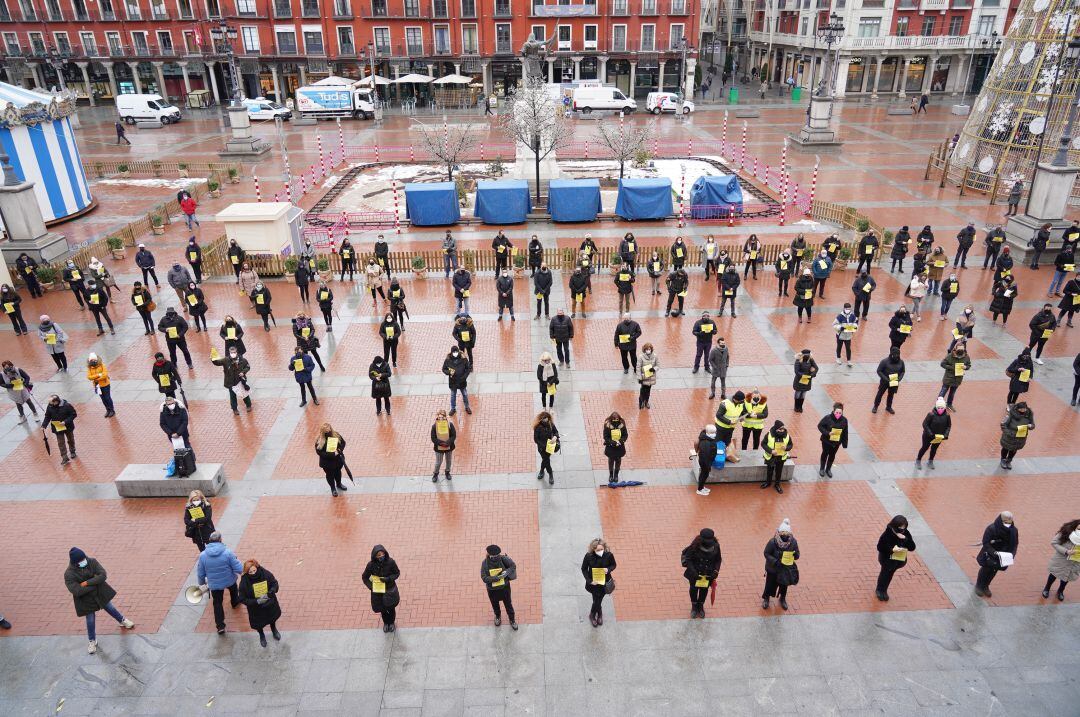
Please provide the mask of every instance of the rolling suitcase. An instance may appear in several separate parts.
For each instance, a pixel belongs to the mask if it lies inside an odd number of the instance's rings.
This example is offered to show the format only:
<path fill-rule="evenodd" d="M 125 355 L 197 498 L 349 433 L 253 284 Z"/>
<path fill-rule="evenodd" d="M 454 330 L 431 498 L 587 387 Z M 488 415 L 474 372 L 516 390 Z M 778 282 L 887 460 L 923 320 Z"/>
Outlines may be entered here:
<path fill-rule="evenodd" d="M 195 457 L 192 448 L 182 448 L 174 449 L 174 458 L 177 477 L 185 477 L 193 474 L 196 469 Z"/>

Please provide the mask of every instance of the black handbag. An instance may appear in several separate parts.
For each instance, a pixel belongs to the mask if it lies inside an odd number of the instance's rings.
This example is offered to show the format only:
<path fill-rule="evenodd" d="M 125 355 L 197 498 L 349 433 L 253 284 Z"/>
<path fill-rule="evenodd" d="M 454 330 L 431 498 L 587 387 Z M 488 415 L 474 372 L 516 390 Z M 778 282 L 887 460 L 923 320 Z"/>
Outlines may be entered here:
<path fill-rule="evenodd" d="M 395 608 L 400 602 L 400 594 L 395 584 L 393 587 L 389 588 L 383 596 L 382 603 L 384 608 Z"/>
<path fill-rule="evenodd" d="M 604 586 L 604 592 L 608 595 L 612 594 L 615 590 L 616 585 L 614 580 L 609 574 Z"/>

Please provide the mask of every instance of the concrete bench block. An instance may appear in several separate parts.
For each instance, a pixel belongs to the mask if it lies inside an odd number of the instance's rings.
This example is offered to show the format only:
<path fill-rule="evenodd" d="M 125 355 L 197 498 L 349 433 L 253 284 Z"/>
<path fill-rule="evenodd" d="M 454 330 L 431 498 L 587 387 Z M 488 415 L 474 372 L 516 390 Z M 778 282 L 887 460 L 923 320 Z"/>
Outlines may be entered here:
<path fill-rule="evenodd" d="M 159 120 L 137 120 L 136 125 L 138 129 L 159 129 L 163 127 L 163 126 Z"/>
<path fill-rule="evenodd" d="M 961 116 L 965 116 L 969 115 L 970 111 L 970 106 L 965 104 L 956 104 L 951 106 L 950 111 L 951 114 Z"/>
<path fill-rule="evenodd" d="M 905 115 L 909 116 L 913 114 L 910 107 L 904 106 L 893 106 L 888 108 L 887 115 Z"/>
<path fill-rule="evenodd" d="M 201 490 L 207 497 L 215 496 L 224 489 L 226 482 L 222 464 L 198 464 L 194 474 L 186 477 L 166 477 L 162 464 L 129 464 L 114 481 L 120 497 L 187 497 L 192 490 Z"/>
<path fill-rule="evenodd" d="M 739 453 L 740 462 L 736 463 L 726 463 L 723 469 L 713 469 L 706 484 L 725 483 L 762 483 L 765 479 L 765 469 L 764 460 L 760 450 L 756 451 L 749 450 Z M 794 464 L 789 460 L 784 464 L 781 474 L 781 481 L 791 481 L 794 473 Z M 691 466 L 691 482 L 696 484 L 698 472 L 698 467 L 696 457 Z"/>
<path fill-rule="evenodd" d="M 295 114 L 290 120 L 291 125 L 296 126 L 312 126 L 317 125 L 318 121 L 315 117 L 301 117 Z"/>
<path fill-rule="evenodd" d="M 759 110 L 755 109 L 737 109 L 734 114 L 735 118 L 758 118 L 761 116 Z"/>

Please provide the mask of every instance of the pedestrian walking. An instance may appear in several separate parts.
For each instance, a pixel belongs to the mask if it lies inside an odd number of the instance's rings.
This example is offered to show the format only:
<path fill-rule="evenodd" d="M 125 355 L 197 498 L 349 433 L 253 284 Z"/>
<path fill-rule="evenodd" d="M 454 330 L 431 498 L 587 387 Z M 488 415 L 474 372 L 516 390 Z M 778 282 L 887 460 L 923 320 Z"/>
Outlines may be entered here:
<path fill-rule="evenodd" d="M 400 337 L 402 329 L 396 320 L 393 313 L 387 313 L 379 326 L 378 332 L 382 339 L 383 353 L 384 360 L 392 360 L 392 366 L 397 367 L 397 356 Z"/>
<path fill-rule="evenodd" d="M 158 330 L 164 334 L 171 361 L 175 364 L 177 349 L 179 349 L 184 356 L 189 370 L 193 369 L 192 359 L 186 341 L 186 333 L 188 329 L 188 323 L 176 311 L 174 307 L 168 307 L 165 315 L 159 320 Z"/>
<path fill-rule="evenodd" d="M 811 390 L 813 381 L 819 370 L 817 363 L 812 357 L 810 349 L 803 349 L 794 362 L 794 378 L 793 382 L 794 398 L 794 409 L 796 413 L 802 413 L 806 394 Z"/>
<path fill-rule="evenodd" d="M 322 372 L 326 370 L 318 353 L 321 343 L 317 336 L 313 320 L 300 310 L 291 321 L 293 334 L 297 344 L 304 353 L 311 356 Z"/>
<path fill-rule="evenodd" d="M 77 412 L 73 405 L 55 394 L 51 395 L 43 413 L 41 426 L 44 432 L 46 426 L 50 427 L 56 439 L 61 457 L 61 466 L 65 465 L 77 457 L 74 433 Z"/>
<path fill-rule="evenodd" d="M 180 202 L 180 209 L 184 216 L 187 228 L 190 232 L 193 229 L 192 224 L 196 226 L 202 226 L 195 214 L 197 206 L 196 200 L 190 194 Z"/>
<path fill-rule="evenodd" d="M 1043 599 L 1048 599 L 1055 579 L 1059 581 L 1056 597 L 1058 601 L 1064 601 L 1064 591 L 1068 583 L 1080 578 L 1080 519 L 1064 523 L 1059 529 L 1051 541 L 1051 546 L 1054 551 L 1049 562 L 1048 570 L 1049 574 L 1042 593 Z"/>
<path fill-rule="evenodd" d="M 380 615 L 382 620 L 384 633 L 394 632 L 396 628 L 396 608 L 400 603 L 400 595 L 397 582 L 400 576 L 400 569 L 383 546 L 377 544 L 372 548 L 371 557 L 362 574 L 362 582 L 371 592 L 371 603 L 372 611 Z"/>
<path fill-rule="evenodd" d="M 513 630 L 518 630 L 511 598 L 511 582 L 517 578 L 516 565 L 510 557 L 504 554 L 499 546 L 494 544 L 488 546 L 481 567 L 481 578 L 485 586 L 494 614 L 494 624 L 499 627 L 502 623 L 501 606 L 505 606 L 508 619 Z"/>
<path fill-rule="evenodd" d="M 135 255 L 135 260 L 136 266 L 140 269 L 142 276 L 142 283 L 148 287 L 148 278 L 152 278 L 157 289 L 161 286 L 156 275 L 156 261 L 154 255 L 146 248 L 145 244 L 139 243 L 137 251 Z"/>
<path fill-rule="evenodd" d="M 435 455 L 435 461 L 432 478 L 432 483 L 438 483 L 438 471 L 445 461 L 444 476 L 447 481 L 452 481 L 452 453 L 456 448 L 456 426 L 448 420 L 446 410 L 438 409 L 430 431 L 430 435 Z"/>
<path fill-rule="evenodd" d="M 96 630 L 96 612 L 103 609 L 125 629 L 133 629 L 136 623 L 124 617 L 112 603 L 118 593 L 107 583 L 107 572 L 97 559 L 90 557 L 78 547 L 72 547 L 69 552 L 69 563 L 64 574 L 65 587 L 72 594 L 77 617 L 85 617 L 89 642 L 88 653 L 93 654 L 97 653 Z"/>
<path fill-rule="evenodd" d="M 889 324 L 890 333 L 889 336 L 891 348 L 901 348 L 910 336 L 914 322 L 911 314 L 906 305 L 901 305 L 890 319 Z"/>
<path fill-rule="evenodd" d="M 553 485 L 554 481 L 550 458 L 561 449 L 560 438 L 551 413 L 543 411 L 538 414 L 533 423 L 533 440 L 540 457 L 540 468 L 537 475 L 537 480 L 542 480 L 545 472 L 547 472 L 549 485 Z"/>
<path fill-rule="evenodd" d="M 443 259 L 445 278 L 450 278 L 452 270 L 456 271 L 459 266 L 456 241 L 453 236 L 451 230 L 447 229 L 442 242 Z"/>
<path fill-rule="evenodd" d="M 92 278 L 87 280 L 85 290 L 85 296 L 87 304 L 96 323 L 98 329 L 97 336 L 105 334 L 102 322 L 103 317 L 108 327 L 111 335 L 115 335 L 115 330 L 108 308 L 109 298 L 107 292 Z"/>
<path fill-rule="evenodd" d="M 59 371 L 67 372 L 66 344 L 68 337 L 65 331 L 47 315 L 43 314 L 39 318 L 38 335 Z"/>
<path fill-rule="evenodd" d="M 270 328 L 269 321 L 272 314 L 272 305 L 271 307 L 272 295 L 268 288 L 259 280 L 250 295 L 250 298 L 253 303 L 256 313 L 262 320 L 264 331 L 269 332 Z"/>
<path fill-rule="evenodd" d="M 588 294 L 591 294 L 590 277 L 588 270 L 578 266 L 571 275 L 568 281 L 568 289 L 571 295 L 572 302 L 571 307 L 572 311 L 571 318 L 577 318 L 578 311 L 581 313 L 582 318 L 586 318 L 586 299 Z"/>
<path fill-rule="evenodd" d="M 236 344 L 226 347 L 225 356 L 216 356 L 216 352 L 212 350 L 211 360 L 213 364 L 221 366 L 223 370 L 224 387 L 229 391 L 230 406 L 234 415 L 239 415 L 238 406 L 238 399 L 242 399 L 248 413 L 252 411 L 252 402 L 250 396 L 250 387 L 247 381 L 247 375 L 250 370 L 250 365 Z"/>
<path fill-rule="evenodd" d="M 344 282 L 346 271 L 349 275 L 349 282 L 354 281 L 357 261 L 356 260 L 356 251 L 346 235 L 339 247 L 338 251 L 340 259 L 341 268 L 340 281 Z"/>
<path fill-rule="evenodd" d="M 790 521 L 784 518 L 773 537 L 769 540 L 764 549 L 766 579 L 762 597 L 762 608 L 768 610 L 771 598 L 778 597 L 782 610 L 788 610 L 787 598 L 788 588 L 799 583 L 799 573 L 797 564 L 800 554 L 798 543 L 792 533 Z"/>
<path fill-rule="evenodd" d="M 536 371 L 539 387 L 539 392 L 543 407 L 553 407 L 559 381 L 557 368 L 549 352 L 543 352 L 540 356 Z"/>
<path fill-rule="evenodd" d="M 6 389 L 9 399 L 14 402 L 20 419 L 19 424 L 25 423 L 27 419 L 24 412 L 24 405 L 28 407 L 36 420 L 38 415 L 36 403 L 32 395 L 33 384 L 28 373 L 21 368 L 17 367 L 9 360 L 5 360 L 0 365 L 0 388 Z"/>
<path fill-rule="evenodd" d="M 612 412 L 605 420 L 602 429 L 602 440 L 604 447 L 604 453 L 607 458 L 609 486 L 612 486 L 619 481 L 619 475 L 622 460 L 626 453 L 626 442 L 629 436 L 628 428 L 620 415 L 616 412 Z"/>
<path fill-rule="evenodd" d="M 306 264 L 302 262 L 299 262 L 294 273 L 294 281 L 298 289 L 301 303 L 309 303 L 309 288 L 312 276 Z"/>
<path fill-rule="evenodd" d="M 549 299 L 553 281 L 552 274 L 544 262 L 537 267 L 533 277 L 535 298 L 536 298 L 536 313 L 535 320 L 539 320 L 541 313 L 541 306 L 543 309 L 543 314 L 544 318 L 549 318 Z"/>
<path fill-rule="evenodd" d="M 737 271 L 734 265 L 729 264 L 723 272 L 718 275 L 718 289 L 721 295 L 721 301 L 718 316 L 722 316 L 726 304 L 730 303 L 730 309 L 732 318 L 736 318 L 736 300 L 741 280 Z"/>
<path fill-rule="evenodd" d="M 695 322 L 692 329 L 692 333 L 695 337 L 695 355 L 692 373 L 696 374 L 699 370 L 702 361 L 707 361 L 713 338 L 716 334 L 717 328 L 708 311 L 703 311 L 700 320 Z"/>
<path fill-rule="evenodd" d="M 29 333 L 26 323 L 23 317 L 20 305 L 22 300 L 18 293 L 9 284 L 3 284 L 0 288 L 0 306 L 8 317 L 15 331 L 16 336 L 20 336 L 25 333 Z"/>
<path fill-rule="evenodd" d="M 193 490 L 189 494 L 187 503 L 184 510 L 185 536 L 191 539 L 200 552 L 204 551 L 210 540 L 211 535 L 216 531 L 213 521 L 213 513 L 211 503 L 200 490 Z"/>
<path fill-rule="evenodd" d="M 1033 316 L 1029 323 L 1030 334 L 1028 345 L 1029 349 L 1035 348 L 1035 363 L 1044 366 L 1044 362 L 1041 358 L 1043 348 L 1058 326 L 1058 322 L 1053 313 L 1052 304 L 1046 303 L 1038 313 Z"/>
<path fill-rule="evenodd" d="M 705 601 L 710 587 L 715 584 L 722 561 L 721 550 L 712 528 L 703 528 L 699 533 L 681 553 L 680 563 L 684 570 L 684 578 L 688 581 L 691 605 L 690 618 L 705 618 Z"/>
<path fill-rule="evenodd" d="M 867 320 L 871 301 L 872 293 L 876 290 L 877 286 L 876 280 L 871 277 L 868 272 L 862 272 L 856 279 L 852 285 L 852 290 L 854 297 L 854 309 L 855 314 L 860 315 L 862 320 Z"/>
<path fill-rule="evenodd" d="M 117 139 L 116 145 L 119 145 L 123 140 L 129 147 L 132 143 L 127 138 L 125 129 L 122 123 L 119 120 L 114 123 Z"/>
<path fill-rule="evenodd" d="M 455 345 L 444 360 L 442 367 L 442 373 L 448 377 L 448 385 L 450 392 L 450 416 L 456 415 L 457 393 L 461 394 L 465 412 L 470 415 L 472 414 L 467 389 L 467 379 L 472 370 L 471 362 L 466 359 Z"/>
<path fill-rule="evenodd" d="M 315 444 L 315 451 L 319 461 L 319 467 L 323 470 L 325 479 L 331 491 L 332 497 L 337 497 L 339 492 L 347 492 L 347 487 L 342 484 L 342 471 L 345 466 L 344 450 L 346 443 L 343 437 L 333 429 L 329 423 L 323 423 L 320 427 L 318 437 Z"/>
<path fill-rule="evenodd" d="M 316 296 L 319 308 L 321 313 L 328 333 L 333 333 L 333 304 L 334 296 L 332 291 L 328 286 L 325 281 L 320 280 L 316 292 Z"/>
<path fill-rule="evenodd" d="M 104 363 L 96 353 L 92 352 L 88 354 L 86 377 L 91 383 L 95 392 L 99 397 L 106 411 L 105 418 L 115 417 L 114 405 L 111 396 L 111 384 L 107 368 Z"/>
<path fill-rule="evenodd" d="M 714 461 L 718 453 L 718 445 L 717 428 L 715 424 L 708 424 L 700 432 L 694 447 L 694 452 L 697 457 L 699 469 L 697 483 L 697 495 L 706 496 L 712 491 L 705 486 L 710 476 Z"/>
<path fill-rule="evenodd" d="M 857 247 L 858 263 L 856 269 L 857 272 L 869 274 L 880 246 L 880 241 L 872 230 L 862 237 Z"/>
<path fill-rule="evenodd" d="M 927 466 L 931 471 L 935 468 L 934 461 L 937 453 L 944 441 L 948 440 L 951 432 L 951 417 L 947 411 L 946 399 L 940 397 L 936 400 L 934 408 L 924 417 L 922 424 L 922 442 L 915 463 L 916 470 L 921 470 L 923 457 L 929 450 L 929 458 Z"/>
<path fill-rule="evenodd" d="M 582 562 L 581 571 L 586 583 L 586 591 L 592 596 L 592 603 L 589 616 L 591 624 L 595 627 L 603 625 L 603 618 L 602 605 L 604 596 L 614 591 L 615 585 L 611 572 L 617 567 L 614 555 L 610 551 L 605 541 L 601 538 L 597 538 L 591 541 Z"/>
<path fill-rule="evenodd" d="M 390 381 L 392 370 L 383 356 L 376 354 L 369 366 L 369 376 L 371 380 L 371 394 L 376 406 L 377 416 L 381 415 L 384 407 L 387 415 L 391 415 L 390 399 L 392 392 Z"/>
<path fill-rule="evenodd" d="M 814 303 L 814 280 L 812 277 L 811 269 L 803 269 L 803 273 L 796 281 L 794 288 L 794 296 L 792 302 L 797 309 L 798 321 L 799 324 L 803 323 L 803 315 L 805 311 L 806 323 L 812 323 L 812 310 Z"/>
<path fill-rule="evenodd" d="M 298 407 L 305 407 L 307 403 L 307 392 L 310 392 L 313 404 L 320 405 L 312 381 L 312 374 L 315 365 L 312 359 L 304 351 L 298 344 L 295 349 L 287 367 L 289 371 L 293 373 L 294 379 L 299 386 L 301 395 L 301 401 Z"/>
<path fill-rule="evenodd" d="M 951 411 L 956 412 L 954 404 L 956 392 L 962 383 L 965 375 L 970 369 L 972 364 L 970 356 L 966 350 L 966 342 L 957 342 L 948 352 L 939 364 L 944 370 L 939 397 L 945 399 L 947 408 Z"/>
<path fill-rule="evenodd" d="M 842 350 L 846 352 L 846 360 L 848 368 L 852 366 L 852 357 L 851 342 L 859 327 L 859 318 L 850 303 L 845 303 L 841 312 L 834 318 L 833 327 L 836 339 L 836 364 L 840 366 Z"/>
<path fill-rule="evenodd" d="M 1025 445 L 1030 432 L 1036 427 L 1033 413 L 1025 402 L 1021 401 L 1010 406 L 1001 424 L 1001 455 L 1000 466 L 1007 471 L 1012 469 L 1012 461 L 1016 455 Z"/>
<path fill-rule="evenodd" d="M 879 379 L 879 385 L 874 400 L 871 412 L 876 414 L 880 405 L 882 397 L 887 395 L 886 400 L 886 412 L 894 415 L 893 404 L 894 398 L 903 379 L 906 371 L 906 365 L 900 355 L 900 347 L 892 347 L 888 356 L 882 359 L 877 366 L 876 372 Z"/>
<path fill-rule="evenodd" d="M 261 646 L 265 648 L 267 644 L 264 629 L 269 625 L 274 640 L 281 640 L 281 635 L 276 626 L 276 622 L 280 619 L 282 613 L 278 599 L 279 583 L 273 574 L 267 570 L 255 559 L 247 559 L 243 565 L 243 573 L 239 582 L 238 591 L 241 602 L 247 607 L 249 626 L 258 632 Z"/>
<path fill-rule="evenodd" d="M 1034 375 L 1034 371 L 1030 347 L 1025 347 L 1006 369 L 1006 376 L 1010 378 L 1009 392 L 1006 401 L 1007 405 L 1015 404 L 1021 395 L 1029 390 L 1031 381 Z"/>
<path fill-rule="evenodd" d="M 909 531 L 907 518 L 902 515 L 896 515 L 890 521 L 879 538 L 876 547 L 880 568 L 875 591 L 875 595 L 879 601 L 889 601 L 888 590 L 896 571 L 905 566 L 911 552 L 916 551 L 916 545 Z"/>
<path fill-rule="evenodd" d="M 17 257 L 15 264 L 18 275 L 26 285 L 30 293 L 31 298 L 39 298 L 43 296 L 43 291 L 36 273 L 38 266 L 37 262 L 26 253 L 24 252 Z"/>
<path fill-rule="evenodd" d="M 901 274 L 904 272 L 903 262 L 909 250 L 911 239 L 908 225 L 903 225 L 894 237 L 892 248 L 890 252 L 891 264 L 890 273 L 896 272 L 898 269 Z"/>
<path fill-rule="evenodd" d="M 651 343 L 645 343 L 642 348 L 642 354 L 638 359 L 635 371 L 640 387 L 638 405 L 639 410 L 652 408 L 649 403 L 652 389 L 656 382 L 660 364 L 659 360 Z"/>
<path fill-rule="evenodd" d="M 788 290 L 790 278 L 795 268 L 796 263 L 791 254 L 787 249 L 783 249 L 774 263 L 774 267 L 778 282 L 777 291 L 777 296 L 789 296 Z"/>
<path fill-rule="evenodd" d="M 844 413 L 844 405 L 839 402 L 834 402 L 831 412 L 825 415 L 816 426 L 820 434 L 821 452 L 819 463 L 819 477 L 833 477 L 831 469 L 834 463 L 836 455 L 840 447 L 847 449 L 849 437 L 849 425 L 848 420 Z"/>
<path fill-rule="evenodd" d="M 785 425 L 780 420 L 776 420 L 762 442 L 763 455 L 765 466 L 765 480 L 759 488 L 765 489 L 772 485 L 778 493 L 782 493 L 783 467 L 793 448 L 793 441 Z"/>
<path fill-rule="evenodd" d="M 240 598 L 236 581 L 243 571 L 242 565 L 232 551 L 224 545 L 220 532 L 214 531 L 210 535 L 205 549 L 200 554 L 197 564 L 197 580 L 199 585 L 207 585 L 211 594 L 216 628 L 219 635 L 225 634 L 225 618 L 223 606 L 224 593 L 228 590 L 232 609 L 240 605 Z"/>
<path fill-rule="evenodd" d="M 504 269 L 496 281 L 496 288 L 498 299 L 498 321 L 503 321 L 503 310 L 509 310 L 511 321 L 516 321 L 514 314 L 514 305 L 513 278 L 509 271 Z"/>
<path fill-rule="evenodd" d="M 549 324 L 549 337 L 555 345 L 556 356 L 560 366 L 570 367 L 570 342 L 574 336 L 574 330 L 573 321 L 565 315 L 564 310 L 560 308 Z M 470 362 L 472 361 L 470 353 Z"/>
<path fill-rule="evenodd" d="M 1013 564 L 1018 550 L 1019 537 L 1013 514 L 1008 511 L 1002 511 L 984 531 L 977 561 L 980 566 L 974 591 L 977 596 L 988 598 L 993 596 L 989 585 L 999 572 L 1006 570 Z"/>

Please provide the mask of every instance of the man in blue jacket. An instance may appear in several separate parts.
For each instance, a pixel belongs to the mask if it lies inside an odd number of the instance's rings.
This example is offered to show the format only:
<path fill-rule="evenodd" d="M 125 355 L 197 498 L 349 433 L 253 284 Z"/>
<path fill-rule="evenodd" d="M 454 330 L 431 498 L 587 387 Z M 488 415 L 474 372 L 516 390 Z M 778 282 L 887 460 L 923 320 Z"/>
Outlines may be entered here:
<path fill-rule="evenodd" d="M 218 634 L 225 634 L 225 624 L 223 606 L 224 591 L 228 588 L 232 607 L 236 608 L 241 602 L 236 583 L 243 570 L 240 560 L 221 542 L 221 533 L 216 531 L 211 534 L 205 550 L 201 553 L 197 563 L 197 580 L 199 585 L 208 585 L 212 596 L 214 615 Z"/>
<path fill-rule="evenodd" d="M 320 405 L 312 383 L 312 374 L 314 367 L 314 363 L 309 355 L 304 352 L 301 347 L 297 346 L 287 368 L 293 373 L 296 382 L 300 385 L 301 399 L 300 407 L 305 407 L 307 403 L 306 392 L 310 391 L 312 400 L 315 405 Z"/>
<path fill-rule="evenodd" d="M 831 273 L 833 262 L 829 257 L 828 252 L 823 249 L 813 261 L 811 267 L 811 271 L 814 282 L 814 287 L 817 292 L 819 298 L 824 299 L 824 290 L 825 284 Z"/>

